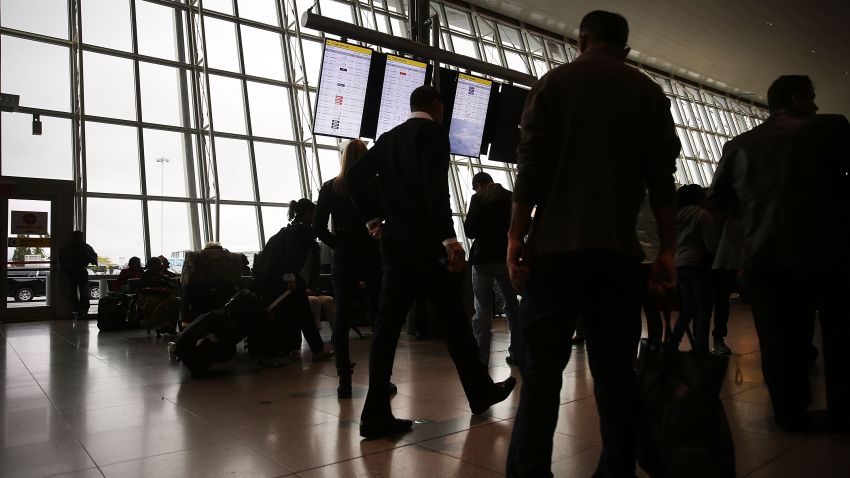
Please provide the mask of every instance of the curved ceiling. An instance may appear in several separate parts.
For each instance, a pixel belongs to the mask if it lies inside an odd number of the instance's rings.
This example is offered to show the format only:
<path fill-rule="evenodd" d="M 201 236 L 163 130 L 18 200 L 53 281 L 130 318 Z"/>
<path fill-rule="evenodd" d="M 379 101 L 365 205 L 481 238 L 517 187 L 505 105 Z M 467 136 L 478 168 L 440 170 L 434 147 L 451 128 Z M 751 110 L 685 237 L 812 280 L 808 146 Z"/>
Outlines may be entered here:
<path fill-rule="evenodd" d="M 692 80 L 766 104 L 766 90 L 774 79 L 783 74 L 807 74 L 814 80 L 820 112 L 850 115 L 850 0 L 674 0 L 611 0 L 607 1 L 573 0 L 472 0 L 473 4 L 574 39 L 582 16 L 592 10 L 600 9 L 621 13 L 630 23 L 630 44 L 638 61 Z"/>

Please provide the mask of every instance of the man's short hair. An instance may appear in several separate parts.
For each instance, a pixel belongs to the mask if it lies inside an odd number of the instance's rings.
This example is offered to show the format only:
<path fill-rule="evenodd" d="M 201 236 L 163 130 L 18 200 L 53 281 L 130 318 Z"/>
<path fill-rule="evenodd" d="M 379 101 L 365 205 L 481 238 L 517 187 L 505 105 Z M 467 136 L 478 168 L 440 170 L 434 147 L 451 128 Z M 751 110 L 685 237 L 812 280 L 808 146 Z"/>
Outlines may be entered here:
<path fill-rule="evenodd" d="M 431 107 L 432 104 L 436 101 L 442 103 L 442 98 L 438 90 L 431 86 L 425 85 L 417 88 L 411 93 L 410 100 L 410 107 L 411 111 L 422 111 Z"/>
<path fill-rule="evenodd" d="M 624 48 L 628 41 L 629 28 L 627 20 L 621 15 L 614 13 L 600 10 L 596 10 L 585 15 L 582 20 L 580 26 L 580 35 L 586 35 L 592 38 L 595 42 L 605 43 L 614 48 Z"/>
<path fill-rule="evenodd" d="M 769 111 L 773 113 L 793 106 L 793 99 L 794 95 L 804 95 L 813 89 L 813 84 L 811 78 L 805 75 L 783 75 L 776 79 L 769 88 L 767 94 Z"/>
<path fill-rule="evenodd" d="M 472 181 L 473 188 L 478 185 L 485 184 L 493 183 L 493 179 L 491 175 L 485 172 L 479 172 L 473 176 Z"/>

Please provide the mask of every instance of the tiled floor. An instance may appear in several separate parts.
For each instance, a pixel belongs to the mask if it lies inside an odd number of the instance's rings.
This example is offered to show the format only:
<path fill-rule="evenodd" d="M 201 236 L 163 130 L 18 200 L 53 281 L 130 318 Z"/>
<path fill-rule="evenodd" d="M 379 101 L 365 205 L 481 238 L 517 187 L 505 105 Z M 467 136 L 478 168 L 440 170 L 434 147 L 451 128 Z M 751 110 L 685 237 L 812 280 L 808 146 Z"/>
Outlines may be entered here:
<path fill-rule="evenodd" d="M 443 343 L 401 338 L 393 378 L 400 388 L 392 404 L 397 416 L 418 419 L 412 431 L 395 439 L 364 441 L 358 436 L 358 418 L 365 394 L 368 339 L 352 339 L 352 353 L 358 365 L 354 399 L 337 401 L 335 369 L 332 363 L 297 362 L 278 369 L 259 369 L 245 356 L 217 367 L 218 377 L 194 381 L 180 364 L 169 361 L 165 343 L 140 331 L 99 334 L 94 322 L 63 321 L 4 325 L 3 332 L 0 408 L 0 477 L 66 476 L 71 477 L 209 477 L 226 476 L 257 477 L 297 476 L 306 478 L 363 476 L 422 477 L 502 477 L 518 397 L 517 393 L 482 416 L 472 416 Z M 850 436 L 783 433 L 773 425 L 766 389 L 762 382 L 757 344 L 748 309 L 735 307 L 728 344 L 736 351 L 722 395 L 735 439 L 739 477 L 850 477 Z M 556 476 L 590 477 L 598 459 L 600 441 L 590 376 L 583 351 L 578 348 L 564 375 L 560 417 L 556 428 L 553 470 Z M 490 373 L 498 381 L 515 372 L 504 365 L 506 334 L 495 334 Z M 816 405 L 823 407 L 822 379 L 815 377 Z"/>

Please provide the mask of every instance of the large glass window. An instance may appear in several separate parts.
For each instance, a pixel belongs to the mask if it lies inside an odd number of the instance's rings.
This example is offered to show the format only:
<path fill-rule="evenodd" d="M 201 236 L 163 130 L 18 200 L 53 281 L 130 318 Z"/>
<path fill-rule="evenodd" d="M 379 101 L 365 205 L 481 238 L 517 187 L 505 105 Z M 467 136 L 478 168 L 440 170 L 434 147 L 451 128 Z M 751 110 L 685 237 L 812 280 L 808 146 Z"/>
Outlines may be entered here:
<path fill-rule="evenodd" d="M 2 175 L 37 178 L 69 180 L 73 179 L 72 145 L 73 145 L 71 120 L 42 116 L 42 135 L 31 135 L 32 116 L 23 114 L 3 112 L 0 118 L 0 142 L 2 158 Z"/>
<path fill-rule="evenodd" d="M 291 122 L 289 92 L 287 88 L 252 82 L 247 83 L 251 117 L 252 133 L 256 136 L 283 139 L 293 139 L 293 130 Z"/>
<path fill-rule="evenodd" d="M 139 66 L 140 83 L 142 106 L 142 117 L 143 121 L 177 126 L 182 124 L 180 87 L 179 80 L 179 69 L 140 61 Z"/>
<path fill-rule="evenodd" d="M 138 50 L 140 54 L 173 60 L 177 60 L 177 44 L 175 30 L 175 9 L 143 1 L 136 1 L 136 18 L 138 41 Z"/>
<path fill-rule="evenodd" d="M 286 75 L 281 46 L 281 35 L 276 33 L 251 27 L 243 26 L 241 30 L 246 74 L 256 76 L 280 80 L 286 80 Z"/>
<path fill-rule="evenodd" d="M 208 17 L 205 17 L 204 20 L 207 51 L 207 63 L 209 67 L 219 69 L 237 72 L 239 71 L 239 60 L 235 24 L 231 22 Z"/>
<path fill-rule="evenodd" d="M 70 61 L 68 48 L 4 35 L 0 40 L 0 79 L 3 93 L 16 94 L 20 96 L 20 105 L 29 107 L 63 111 L 70 111 Z"/>
<path fill-rule="evenodd" d="M 101 257 L 105 257 L 117 264 L 126 264 L 130 257 L 137 256 L 141 258 L 145 256 L 141 201 L 137 200 L 93 198 L 88 198 L 86 202 L 86 240 Z"/>
<path fill-rule="evenodd" d="M 135 194 L 140 193 L 137 129 L 133 127 L 121 126 L 87 121 L 85 125 L 87 190 L 91 192 Z"/>
<path fill-rule="evenodd" d="M 68 38 L 68 5 L 67 0 L 42 0 L 37 2 L 32 0 L 3 0 L 0 4 L 0 21 L 3 27 L 66 39 Z"/>
<path fill-rule="evenodd" d="M 221 212 L 220 232 L 222 246 L 228 249 L 232 252 L 251 252 L 260 250 L 257 222 L 257 212 L 255 206 L 229 205 L 225 204 L 220 206 Z"/>
<path fill-rule="evenodd" d="M 143 133 L 145 157 L 145 169 L 147 193 L 150 195 L 180 197 L 186 197 L 188 192 L 186 170 L 187 166 L 192 166 L 185 159 L 185 134 L 176 132 L 151 129 L 145 129 Z"/>
<path fill-rule="evenodd" d="M 210 75 L 210 94 L 214 125 L 215 130 L 220 131 L 245 134 L 246 130 L 243 98 L 241 81 L 236 79 L 214 75 Z"/>
<path fill-rule="evenodd" d="M 249 155 L 247 142 L 242 140 L 215 138 L 216 156 L 218 168 L 218 175 L 221 199 L 250 201 L 254 199 Z"/>
<path fill-rule="evenodd" d="M 260 201 L 287 203 L 292 200 L 296 200 L 302 197 L 295 146 L 291 146 L 260 142 L 254 142 L 254 148 L 260 197 Z"/>
<path fill-rule="evenodd" d="M 238 0 L 239 15 L 240 17 L 272 25 L 277 25 L 278 21 L 275 0 Z"/>
<path fill-rule="evenodd" d="M 187 203 L 160 201 L 148 201 L 148 209 L 151 255 L 155 256 L 162 255 L 169 257 L 172 252 L 192 249 L 192 241 L 190 235 L 191 230 L 189 217 L 189 209 L 191 205 Z"/>
<path fill-rule="evenodd" d="M 84 74 L 85 114 L 131 120 L 135 120 L 136 116 L 134 74 L 132 61 L 126 59 L 89 52 L 84 52 Z"/>
<path fill-rule="evenodd" d="M 82 32 L 82 39 L 84 43 L 120 50 L 131 51 L 132 47 L 130 12 L 129 0 L 81 0 Z"/>

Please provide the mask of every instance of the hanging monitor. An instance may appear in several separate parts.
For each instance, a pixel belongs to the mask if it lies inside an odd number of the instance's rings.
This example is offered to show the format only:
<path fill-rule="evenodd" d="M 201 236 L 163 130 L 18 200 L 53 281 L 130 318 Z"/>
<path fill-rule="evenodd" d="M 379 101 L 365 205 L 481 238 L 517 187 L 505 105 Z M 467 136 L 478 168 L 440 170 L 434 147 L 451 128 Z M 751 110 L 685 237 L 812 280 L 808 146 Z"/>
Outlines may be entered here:
<path fill-rule="evenodd" d="M 449 135 L 452 154 L 479 158 L 490 96 L 493 83 L 492 81 L 460 73 L 457 76 L 456 88 L 451 112 L 449 128 Z"/>
<path fill-rule="evenodd" d="M 391 55 L 387 55 L 383 81 L 375 139 L 379 138 L 382 134 L 407 120 L 410 114 L 410 96 L 414 89 L 426 84 L 428 67 L 427 63 Z"/>
<path fill-rule="evenodd" d="M 373 52 L 371 49 L 332 40 L 325 41 L 315 113 L 313 133 L 344 138 L 358 138 L 360 133 L 371 61 Z"/>
<path fill-rule="evenodd" d="M 515 86 L 503 84 L 500 88 L 497 105 L 491 116 L 491 126 L 488 139 L 490 146 L 488 160 L 509 163 L 516 163 L 516 149 L 520 139 L 520 122 L 523 109 L 529 90 Z"/>

